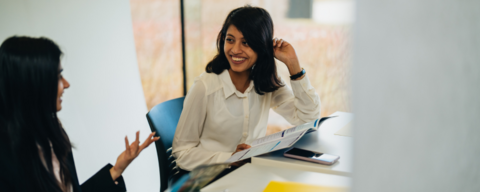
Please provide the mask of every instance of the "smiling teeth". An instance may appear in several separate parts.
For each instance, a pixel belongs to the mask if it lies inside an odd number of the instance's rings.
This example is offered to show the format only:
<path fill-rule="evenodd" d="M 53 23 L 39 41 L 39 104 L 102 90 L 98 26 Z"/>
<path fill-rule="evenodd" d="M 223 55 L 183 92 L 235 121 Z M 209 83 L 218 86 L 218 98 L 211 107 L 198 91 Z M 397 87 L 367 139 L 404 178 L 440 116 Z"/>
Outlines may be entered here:
<path fill-rule="evenodd" d="M 239 58 L 233 57 L 231 58 L 235 61 L 242 61 L 246 59 L 244 58 Z"/>

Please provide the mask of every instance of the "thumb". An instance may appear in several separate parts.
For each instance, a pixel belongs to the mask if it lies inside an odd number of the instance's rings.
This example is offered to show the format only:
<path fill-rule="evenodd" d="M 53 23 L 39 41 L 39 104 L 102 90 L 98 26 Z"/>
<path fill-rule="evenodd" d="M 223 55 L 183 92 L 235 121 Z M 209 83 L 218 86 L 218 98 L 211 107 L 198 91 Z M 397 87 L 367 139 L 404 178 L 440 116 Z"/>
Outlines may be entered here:
<path fill-rule="evenodd" d="M 247 149 L 250 148 L 250 145 L 245 144 L 241 144 L 239 148 L 243 150 L 243 149 Z"/>

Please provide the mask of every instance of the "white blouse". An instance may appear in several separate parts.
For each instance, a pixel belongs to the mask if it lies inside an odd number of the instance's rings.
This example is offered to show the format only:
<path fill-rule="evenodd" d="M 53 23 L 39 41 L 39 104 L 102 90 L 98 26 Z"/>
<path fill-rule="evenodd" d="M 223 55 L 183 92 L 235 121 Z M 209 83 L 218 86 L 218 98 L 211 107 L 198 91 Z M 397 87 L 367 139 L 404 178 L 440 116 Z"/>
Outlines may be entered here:
<path fill-rule="evenodd" d="M 224 162 L 233 154 L 238 144 L 244 143 L 248 144 L 255 139 L 265 136 L 270 108 L 281 115 L 292 125 L 298 125 L 312 121 L 320 117 L 320 98 L 310 83 L 307 76 L 300 80 L 291 80 L 293 91 L 286 85 L 273 92 L 265 93 L 261 96 L 255 92 L 253 80 L 244 93 L 239 92 L 234 85 L 227 70 L 218 75 L 214 73 L 204 73 L 197 77 L 193 85 L 186 96 L 182 113 L 177 126 L 172 146 L 177 165 L 181 168 L 189 171 L 200 165 Z"/>

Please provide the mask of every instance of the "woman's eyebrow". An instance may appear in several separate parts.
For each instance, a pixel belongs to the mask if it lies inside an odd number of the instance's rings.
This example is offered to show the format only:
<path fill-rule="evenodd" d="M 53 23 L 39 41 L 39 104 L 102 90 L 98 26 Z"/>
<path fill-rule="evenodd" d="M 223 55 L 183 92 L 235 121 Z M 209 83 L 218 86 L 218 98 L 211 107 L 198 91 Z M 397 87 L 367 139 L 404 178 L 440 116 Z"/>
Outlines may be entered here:
<path fill-rule="evenodd" d="M 237 38 L 231 34 L 227 34 L 227 36 L 232 36 L 230 37 Z M 242 40 L 246 40 L 245 39 L 244 37 L 242 37 L 238 39 Z"/>

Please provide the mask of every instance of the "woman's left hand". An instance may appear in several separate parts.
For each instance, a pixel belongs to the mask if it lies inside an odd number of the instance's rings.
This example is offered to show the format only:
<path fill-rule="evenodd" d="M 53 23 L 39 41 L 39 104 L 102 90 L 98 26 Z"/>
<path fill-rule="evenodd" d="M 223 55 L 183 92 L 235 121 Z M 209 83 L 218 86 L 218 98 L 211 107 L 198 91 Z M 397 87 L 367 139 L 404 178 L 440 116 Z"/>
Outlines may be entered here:
<path fill-rule="evenodd" d="M 139 131 L 137 131 L 136 134 L 136 140 L 130 144 L 127 137 L 125 137 L 125 141 L 126 149 L 125 151 L 121 153 L 117 159 L 115 166 L 110 169 L 110 172 L 113 180 L 116 180 L 124 171 L 129 164 L 139 155 L 141 151 L 147 147 L 152 143 L 158 140 L 159 140 L 160 137 L 152 137 L 156 134 L 153 131 L 144 142 L 142 145 L 138 145 L 140 144 L 139 139 Z"/>
<path fill-rule="evenodd" d="M 302 70 L 299 64 L 299 63 L 295 50 L 291 44 L 286 41 L 282 39 L 274 38 L 273 41 L 274 54 L 275 58 L 276 58 L 282 62 L 288 67 L 290 74 L 291 75 L 292 75 L 296 74 Z"/>

